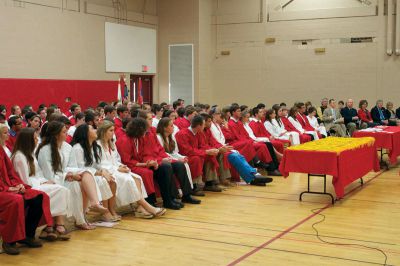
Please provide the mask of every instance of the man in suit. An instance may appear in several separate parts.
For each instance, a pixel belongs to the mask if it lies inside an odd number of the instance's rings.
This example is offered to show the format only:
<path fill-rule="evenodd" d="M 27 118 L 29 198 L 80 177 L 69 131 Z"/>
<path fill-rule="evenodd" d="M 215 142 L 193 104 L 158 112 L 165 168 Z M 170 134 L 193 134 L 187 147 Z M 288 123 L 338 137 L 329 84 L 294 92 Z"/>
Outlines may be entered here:
<path fill-rule="evenodd" d="M 351 98 L 346 101 L 346 107 L 343 108 L 340 112 L 343 118 L 344 118 L 344 122 L 350 135 L 351 137 L 358 127 L 359 128 L 366 128 L 367 125 L 365 123 L 361 124 L 360 125 L 360 120 L 358 116 L 357 110 L 353 107 L 354 102 Z"/>
<path fill-rule="evenodd" d="M 388 125 L 389 121 L 388 122 L 388 117 L 385 116 L 385 109 L 383 106 L 383 102 L 382 100 L 378 100 L 376 103 L 376 106 L 371 109 L 371 115 L 374 122 L 379 124 L 382 125 Z"/>
<path fill-rule="evenodd" d="M 396 118 L 399 119 L 400 119 L 400 107 L 396 109 Z"/>
<path fill-rule="evenodd" d="M 330 99 L 329 102 L 328 108 L 323 112 L 323 116 L 322 119 L 324 123 L 327 130 L 327 131 L 331 131 L 331 130 L 335 131 L 336 135 L 340 136 L 341 137 L 345 137 L 346 135 L 346 128 L 344 124 L 344 119 L 340 113 L 339 108 L 338 110 L 336 106 L 336 102 L 334 99 Z"/>

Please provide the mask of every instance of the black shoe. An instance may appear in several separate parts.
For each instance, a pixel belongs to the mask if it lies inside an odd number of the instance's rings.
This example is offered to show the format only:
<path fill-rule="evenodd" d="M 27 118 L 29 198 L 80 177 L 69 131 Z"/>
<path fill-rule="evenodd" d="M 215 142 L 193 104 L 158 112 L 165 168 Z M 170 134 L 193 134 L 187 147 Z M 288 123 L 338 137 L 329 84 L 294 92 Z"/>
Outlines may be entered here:
<path fill-rule="evenodd" d="M 267 185 L 263 182 L 258 182 L 254 180 L 250 182 L 250 185 L 259 186 L 265 186 Z"/>
<path fill-rule="evenodd" d="M 185 195 L 184 197 L 183 195 L 182 201 L 189 204 L 200 204 L 201 202 L 202 201 L 195 198 L 190 195 Z"/>
<path fill-rule="evenodd" d="M 172 201 L 171 201 L 167 203 L 164 203 L 164 207 L 168 209 L 179 210 L 181 209 L 180 205 L 179 205 Z"/>
<path fill-rule="evenodd" d="M 222 189 L 218 186 L 214 184 L 214 185 L 209 186 L 205 186 L 203 190 L 205 191 L 216 192 L 222 192 Z"/>
<path fill-rule="evenodd" d="M 2 248 L 5 253 L 9 255 L 19 255 L 20 253 L 20 252 L 18 248 L 15 243 L 12 244 L 3 242 L 2 244 Z"/>
<path fill-rule="evenodd" d="M 176 199 L 172 199 L 173 202 L 178 205 L 182 208 L 184 208 L 184 206 L 185 206 L 183 202 L 177 201 Z"/>
<path fill-rule="evenodd" d="M 26 239 L 18 241 L 18 243 L 23 244 L 31 248 L 38 248 L 42 247 L 42 243 L 38 240 L 37 240 L 34 238 L 26 238 Z"/>
<path fill-rule="evenodd" d="M 269 177 L 265 177 L 260 175 L 258 177 L 257 175 L 253 181 L 260 183 L 269 183 L 273 181 L 273 178 Z"/>
<path fill-rule="evenodd" d="M 195 189 L 197 190 L 193 190 L 192 195 L 197 196 L 205 197 L 203 196 L 205 196 L 205 194 L 203 190 Z"/>
<path fill-rule="evenodd" d="M 273 171 L 268 171 L 268 175 L 273 176 L 282 176 L 282 175 L 279 170 L 275 170 Z"/>

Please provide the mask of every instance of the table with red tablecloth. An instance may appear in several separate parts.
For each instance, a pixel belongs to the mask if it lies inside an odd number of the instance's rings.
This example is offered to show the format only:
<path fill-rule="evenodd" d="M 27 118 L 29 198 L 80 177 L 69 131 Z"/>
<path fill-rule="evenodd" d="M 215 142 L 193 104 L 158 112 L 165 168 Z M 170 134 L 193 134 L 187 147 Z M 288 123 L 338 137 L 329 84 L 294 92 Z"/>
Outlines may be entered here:
<path fill-rule="evenodd" d="M 289 174 L 289 172 L 304 173 L 311 175 L 315 175 L 324 176 L 326 182 L 326 175 L 333 176 L 332 182 L 337 198 L 343 198 L 345 187 L 354 181 L 361 178 L 372 170 L 379 171 L 379 162 L 373 138 L 363 138 L 359 139 L 349 138 L 341 138 L 329 137 L 329 138 L 317 140 L 309 144 L 306 143 L 286 149 L 280 165 L 280 171 L 286 178 Z M 356 140 L 366 140 L 368 144 L 361 144 Z M 326 144 L 329 142 L 328 147 Z"/>
<path fill-rule="evenodd" d="M 382 127 L 375 127 L 382 131 L 367 131 L 361 130 L 354 132 L 353 137 L 371 137 L 375 138 L 375 146 L 379 149 L 386 149 L 390 152 L 388 154 L 391 165 L 397 163 L 397 157 L 400 156 L 400 127 L 396 126 L 386 126 Z"/>

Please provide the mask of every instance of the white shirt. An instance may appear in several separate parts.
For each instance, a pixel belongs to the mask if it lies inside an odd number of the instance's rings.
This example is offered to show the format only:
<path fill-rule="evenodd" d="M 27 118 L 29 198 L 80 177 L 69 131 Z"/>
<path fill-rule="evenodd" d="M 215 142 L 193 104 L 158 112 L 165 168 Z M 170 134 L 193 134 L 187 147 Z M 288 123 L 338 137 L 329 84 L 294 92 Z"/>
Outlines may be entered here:
<path fill-rule="evenodd" d="M 265 137 L 256 137 L 252 129 L 249 125 L 249 123 L 243 123 L 244 127 L 249 135 L 250 138 L 257 142 L 269 142 L 269 139 Z"/>
<path fill-rule="evenodd" d="M 221 145 L 225 145 L 226 144 L 226 140 L 223 134 L 221 127 L 216 123 L 212 122 L 210 129 L 213 136 Z"/>

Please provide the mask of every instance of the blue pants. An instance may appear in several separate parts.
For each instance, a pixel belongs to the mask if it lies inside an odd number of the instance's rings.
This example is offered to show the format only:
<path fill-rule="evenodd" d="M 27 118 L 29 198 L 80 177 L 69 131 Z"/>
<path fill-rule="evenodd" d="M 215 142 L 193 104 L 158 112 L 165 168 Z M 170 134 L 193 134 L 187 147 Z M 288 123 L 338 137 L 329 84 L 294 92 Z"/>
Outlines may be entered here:
<path fill-rule="evenodd" d="M 257 174 L 257 170 L 250 165 L 248 163 L 244 157 L 240 153 L 236 152 L 232 152 L 232 153 L 228 155 L 228 160 L 234 168 L 235 168 L 246 183 L 250 183 L 255 177 L 256 172 Z"/>

